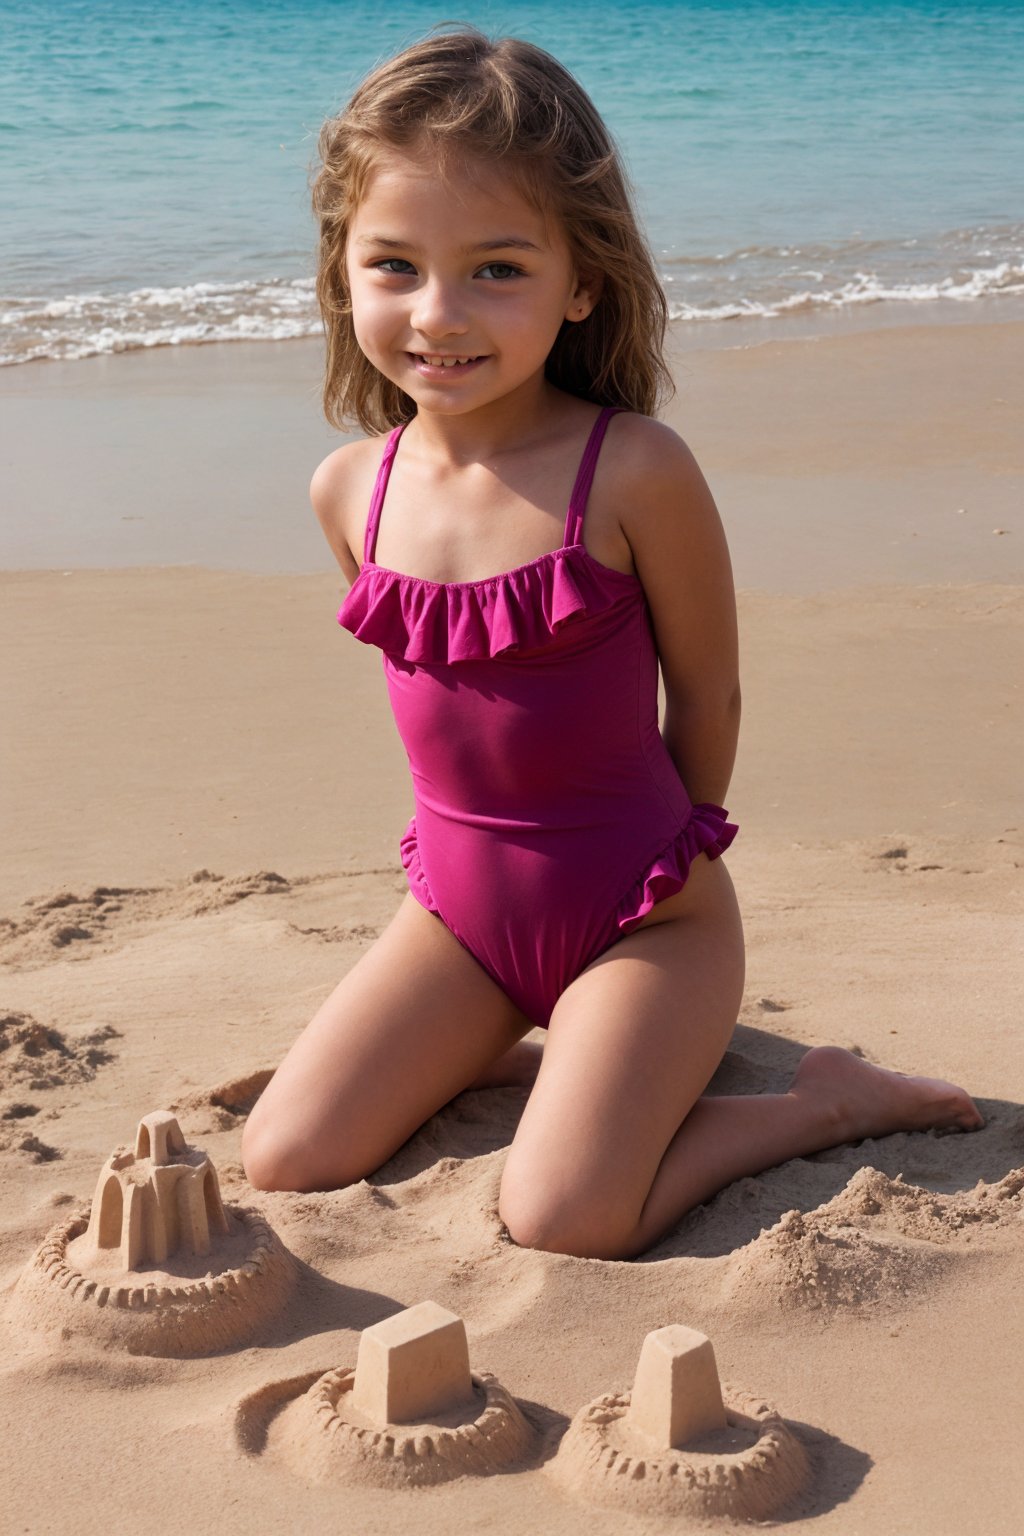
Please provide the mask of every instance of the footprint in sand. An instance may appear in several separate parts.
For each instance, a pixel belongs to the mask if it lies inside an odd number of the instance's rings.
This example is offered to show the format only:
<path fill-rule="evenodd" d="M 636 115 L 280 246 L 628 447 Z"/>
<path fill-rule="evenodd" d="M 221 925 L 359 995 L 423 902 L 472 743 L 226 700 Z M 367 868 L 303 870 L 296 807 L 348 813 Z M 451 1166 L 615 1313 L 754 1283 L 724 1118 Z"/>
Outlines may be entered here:
<path fill-rule="evenodd" d="M 92 946 L 108 937 L 111 927 L 117 927 L 122 912 L 155 894 L 147 889 L 108 887 L 96 887 L 84 897 L 65 890 L 41 899 L 24 903 L 24 916 L 5 920 L 0 934 L 0 955 L 9 964 L 25 968 L 45 964 L 59 958 L 78 958 Z"/>
<path fill-rule="evenodd" d="M 34 968 L 61 959 L 81 959 L 98 950 L 105 951 L 118 946 L 156 922 L 215 913 L 253 897 L 286 894 L 306 881 L 289 880 L 271 870 L 227 878 L 202 869 L 183 880 L 167 886 L 130 888 L 99 886 L 82 896 L 66 891 L 24 904 L 23 914 L 0 923 L 0 959 L 19 968 Z"/>
<path fill-rule="evenodd" d="M 26 1103 L 15 1102 L 5 1108 L 0 1115 L 0 1120 L 7 1121 L 17 1120 L 34 1117 L 39 1111 L 39 1106 Z"/>
<path fill-rule="evenodd" d="M 356 1365 L 269 1383 L 240 1401 L 235 1416 L 236 1442 L 247 1455 L 279 1458 L 305 1480 L 392 1489 L 434 1486 L 465 1476 L 486 1475 L 526 1463 L 533 1451 L 538 1433 L 517 1402 L 492 1373 L 471 1369 L 463 1319 L 428 1300 L 362 1331 Z"/>
<path fill-rule="evenodd" d="M 42 1141 L 34 1134 L 22 1128 L 20 1123 L 39 1114 L 39 1106 L 17 1101 L 6 1106 L 0 1113 L 0 1153 L 14 1153 L 32 1162 L 41 1163 L 59 1160 L 63 1155 L 59 1150 Z"/>
<path fill-rule="evenodd" d="M 317 926 L 305 927 L 289 923 L 289 931 L 301 937 L 313 938 L 323 943 L 345 943 L 354 939 L 363 941 L 376 939 L 382 931 L 379 925 L 359 923 L 321 927 Z"/>
<path fill-rule="evenodd" d="M 20 1276 L 8 1307 L 13 1320 L 59 1340 L 73 1334 L 95 1345 L 139 1355 L 174 1357 L 198 1356 L 230 1348 L 258 1334 L 282 1310 L 295 1281 L 295 1262 L 257 1211 L 223 1205 L 216 1172 L 203 1151 L 186 1146 L 174 1115 L 160 1110 L 140 1121 L 134 1149 L 117 1148 L 101 1171 L 90 1211 L 75 1214 L 52 1229 Z"/>
<path fill-rule="evenodd" d="M 22 1131 L 14 1133 L 6 1126 L 0 1126 L 0 1153 L 14 1154 L 34 1163 L 47 1163 L 62 1159 L 64 1154 L 58 1149 L 40 1140 L 36 1135 Z"/>
<path fill-rule="evenodd" d="M 893 869 L 900 873 L 906 872 L 909 853 L 908 845 L 897 844 L 886 848 L 874 855 L 875 860 L 883 868 Z"/>

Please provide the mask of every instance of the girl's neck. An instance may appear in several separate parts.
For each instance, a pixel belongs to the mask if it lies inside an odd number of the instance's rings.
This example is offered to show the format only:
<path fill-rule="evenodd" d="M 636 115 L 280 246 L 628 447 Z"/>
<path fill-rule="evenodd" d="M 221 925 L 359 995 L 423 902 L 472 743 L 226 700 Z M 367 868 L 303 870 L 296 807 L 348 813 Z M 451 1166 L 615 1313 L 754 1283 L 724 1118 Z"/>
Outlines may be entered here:
<path fill-rule="evenodd" d="M 406 429 L 406 436 L 412 434 L 412 446 L 439 462 L 456 467 L 468 463 L 491 462 L 510 452 L 528 451 L 536 444 L 551 437 L 553 425 L 560 419 L 576 413 L 573 408 L 579 404 L 542 377 L 493 402 L 467 414 L 447 415 L 419 410 Z"/>

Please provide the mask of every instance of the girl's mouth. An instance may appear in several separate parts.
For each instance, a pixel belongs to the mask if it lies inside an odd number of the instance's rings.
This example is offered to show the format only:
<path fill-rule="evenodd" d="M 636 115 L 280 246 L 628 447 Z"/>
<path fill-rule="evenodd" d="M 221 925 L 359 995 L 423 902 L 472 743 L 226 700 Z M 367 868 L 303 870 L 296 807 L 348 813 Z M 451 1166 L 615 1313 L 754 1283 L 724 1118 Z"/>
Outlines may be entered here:
<path fill-rule="evenodd" d="M 482 356 L 410 353 L 409 355 L 420 374 L 428 377 L 457 376 L 467 373 L 486 359 Z"/>

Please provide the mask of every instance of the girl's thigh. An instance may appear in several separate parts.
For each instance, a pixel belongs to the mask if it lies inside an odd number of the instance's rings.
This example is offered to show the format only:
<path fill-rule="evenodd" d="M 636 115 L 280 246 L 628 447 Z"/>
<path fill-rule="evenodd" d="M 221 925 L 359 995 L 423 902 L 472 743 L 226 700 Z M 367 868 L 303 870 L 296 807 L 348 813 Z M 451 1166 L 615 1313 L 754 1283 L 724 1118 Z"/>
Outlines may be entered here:
<path fill-rule="evenodd" d="M 374 1172 L 430 1117 L 533 1026 L 437 917 L 407 894 L 390 924 L 342 980 L 295 1043 L 251 1113 L 243 1137 L 243 1160 L 248 1178 L 256 1187 L 305 1190 L 340 1187 Z"/>
<path fill-rule="evenodd" d="M 500 1212 L 513 1238 L 524 1245 L 597 1256 L 618 1254 L 638 1223 L 660 1163 L 674 1135 L 713 1075 L 733 1032 L 742 993 L 744 966 L 741 922 L 731 881 L 723 863 L 696 860 L 687 883 L 690 898 L 685 913 L 635 930 L 598 957 L 566 989 L 553 1012 L 538 1077 L 509 1152 L 502 1182 Z"/>

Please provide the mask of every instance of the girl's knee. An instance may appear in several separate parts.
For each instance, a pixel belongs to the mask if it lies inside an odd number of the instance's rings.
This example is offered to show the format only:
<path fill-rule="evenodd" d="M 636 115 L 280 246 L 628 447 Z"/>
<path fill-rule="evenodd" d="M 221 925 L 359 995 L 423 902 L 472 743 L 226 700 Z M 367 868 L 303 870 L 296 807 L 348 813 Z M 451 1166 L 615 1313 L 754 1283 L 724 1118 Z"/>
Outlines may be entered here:
<path fill-rule="evenodd" d="M 317 1190 L 341 1188 L 358 1181 L 365 1174 L 354 1171 L 349 1178 L 335 1159 L 329 1171 L 324 1167 L 315 1147 L 291 1133 L 285 1127 L 265 1119 L 255 1121 L 251 1116 L 243 1131 L 241 1154 L 243 1168 L 248 1181 L 253 1188 L 266 1191 L 311 1192 Z"/>
<path fill-rule="evenodd" d="M 581 1192 L 566 1188 L 554 1188 L 542 1177 L 528 1182 L 514 1175 L 503 1179 L 498 1204 L 498 1213 L 513 1241 L 522 1247 L 583 1258 L 618 1259 L 632 1256 L 630 1240 L 636 1224 L 617 1219 L 606 1201 L 587 1199 Z"/>
<path fill-rule="evenodd" d="M 269 1191 L 297 1190 L 302 1187 L 301 1160 L 295 1156 L 295 1148 L 289 1147 L 286 1141 L 269 1130 L 252 1127 L 251 1121 L 244 1126 L 241 1150 L 242 1165 L 246 1177 L 252 1188 Z"/>

